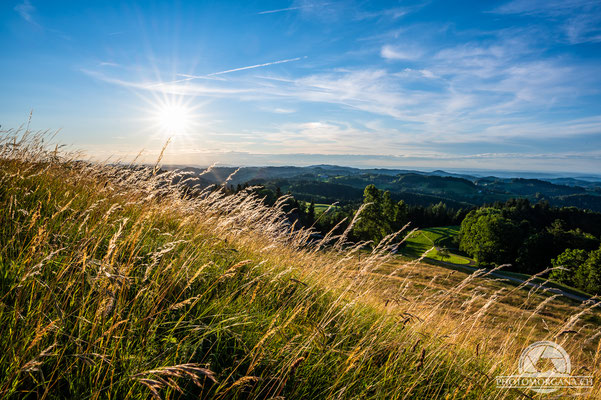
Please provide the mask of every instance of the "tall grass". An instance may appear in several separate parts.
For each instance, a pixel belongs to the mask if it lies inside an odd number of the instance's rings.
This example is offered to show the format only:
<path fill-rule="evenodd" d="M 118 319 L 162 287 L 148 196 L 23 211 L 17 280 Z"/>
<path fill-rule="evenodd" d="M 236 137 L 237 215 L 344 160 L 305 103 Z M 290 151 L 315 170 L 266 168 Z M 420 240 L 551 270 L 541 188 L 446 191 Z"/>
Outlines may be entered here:
<path fill-rule="evenodd" d="M 82 157 L 46 144 L 47 135 L 15 130 L 5 132 L 0 147 L 0 394 L 4 398 L 128 398 L 289 399 L 520 398 L 523 393 L 494 388 L 494 375 L 514 373 L 516 356 L 531 341 L 552 337 L 593 371 L 598 364 L 598 327 L 583 325 L 583 318 L 594 312 L 593 305 L 565 309 L 573 313 L 546 322 L 544 310 L 559 299 L 511 287 L 473 275 L 455 281 L 441 274 L 422 279 L 423 265 L 418 262 L 399 264 L 389 250 L 396 246 L 393 234 L 368 253 L 342 235 L 328 234 L 318 243 L 310 243 L 311 231 L 291 226 L 282 210 L 285 199 L 269 208 L 249 190 L 227 196 L 217 188 L 203 190 L 186 185 L 193 178 L 180 171 L 163 172 L 158 166 L 109 165 L 76 161 Z M 523 293 L 511 313 L 494 313 L 499 303 Z M 594 398 L 601 393 L 598 386 L 587 396 Z"/>

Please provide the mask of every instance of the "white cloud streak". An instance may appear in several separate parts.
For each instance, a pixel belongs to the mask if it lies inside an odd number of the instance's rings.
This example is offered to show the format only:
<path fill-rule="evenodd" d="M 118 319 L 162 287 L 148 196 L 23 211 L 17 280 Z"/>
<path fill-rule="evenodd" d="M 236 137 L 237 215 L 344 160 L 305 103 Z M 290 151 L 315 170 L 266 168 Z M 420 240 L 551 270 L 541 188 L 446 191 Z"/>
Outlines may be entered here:
<path fill-rule="evenodd" d="M 390 45 L 384 45 L 381 50 L 380 54 L 382 58 L 393 60 L 416 60 L 420 58 L 422 54 L 419 50 L 413 49 L 402 49 L 398 47 L 394 47 Z"/>
<path fill-rule="evenodd" d="M 15 6 L 14 9 L 23 19 L 30 23 L 35 24 L 35 22 L 32 15 L 35 11 L 35 7 L 31 4 L 29 0 L 24 0 L 23 2 Z"/>
<path fill-rule="evenodd" d="M 542 18 L 553 23 L 561 32 L 564 41 L 573 44 L 601 42 L 601 3 L 597 0 L 513 0 L 493 10 L 494 13 L 503 14 L 511 14 Z"/>
<path fill-rule="evenodd" d="M 513 0 L 495 9 L 494 12 L 504 14 L 523 14 L 530 15 L 557 16 L 571 14 L 580 9 L 588 9 L 599 5 L 598 0 Z"/>
<path fill-rule="evenodd" d="M 289 8 L 285 8 L 270 10 L 259 12 L 257 13 L 258 15 L 269 14 L 277 13 L 282 12 L 298 10 L 302 7 L 287 7 Z"/>
<path fill-rule="evenodd" d="M 240 71 L 264 67 L 291 62 L 298 61 L 306 57 L 299 57 L 271 62 L 243 67 L 212 73 L 205 75 L 208 77 L 212 76 L 225 74 Z"/>

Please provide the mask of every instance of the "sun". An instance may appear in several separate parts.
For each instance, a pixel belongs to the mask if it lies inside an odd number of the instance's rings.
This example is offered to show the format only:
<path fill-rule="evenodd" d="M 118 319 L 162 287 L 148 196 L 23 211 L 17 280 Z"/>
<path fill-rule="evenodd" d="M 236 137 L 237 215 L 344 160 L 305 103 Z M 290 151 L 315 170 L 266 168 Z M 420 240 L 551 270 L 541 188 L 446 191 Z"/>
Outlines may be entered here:
<path fill-rule="evenodd" d="M 172 94 L 165 92 L 152 92 L 150 96 L 140 96 L 145 104 L 139 108 L 143 116 L 140 119 L 144 126 L 144 130 L 149 132 L 148 137 L 163 142 L 168 139 L 173 140 L 177 139 L 180 142 L 191 140 L 199 134 L 199 127 L 206 124 L 206 117 L 202 111 L 204 104 L 188 96 Z"/>
<path fill-rule="evenodd" d="M 191 109 L 181 104 L 164 104 L 157 108 L 155 117 L 158 127 L 163 131 L 170 134 L 182 134 L 187 132 L 191 127 L 193 121 L 193 117 Z"/>

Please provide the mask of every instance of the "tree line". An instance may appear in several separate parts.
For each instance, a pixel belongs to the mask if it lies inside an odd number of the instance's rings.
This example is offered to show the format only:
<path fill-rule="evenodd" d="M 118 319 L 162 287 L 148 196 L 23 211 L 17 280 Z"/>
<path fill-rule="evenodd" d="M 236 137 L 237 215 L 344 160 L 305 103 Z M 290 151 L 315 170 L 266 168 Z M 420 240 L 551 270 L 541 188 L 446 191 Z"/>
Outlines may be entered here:
<path fill-rule="evenodd" d="M 373 185 L 368 185 L 364 190 L 362 210 L 358 220 L 353 228 L 352 233 L 353 239 L 371 241 L 376 244 L 386 236 L 399 231 L 410 222 L 412 227 L 418 227 L 423 228 L 437 226 L 456 225 L 462 220 L 469 210 L 465 209 L 457 209 L 450 208 L 443 202 L 426 206 L 418 205 L 410 205 L 402 200 L 394 202 L 390 192 L 381 190 Z"/>
<path fill-rule="evenodd" d="M 403 200 L 395 201 L 392 194 L 388 191 L 380 190 L 374 184 L 366 186 L 361 203 L 347 203 L 336 205 L 327 211 L 317 215 L 314 201 L 299 201 L 289 192 L 285 194 L 291 197 L 284 203 L 284 210 L 288 212 L 289 218 L 299 226 L 310 227 L 319 233 L 325 235 L 337 226 L 343 232 L 363 204 L 363 209 L 358 220 L 350 234 L 350 239 L 358 241 L 370 241 L 376 244 L 384 237 L 401 229 L 408 223 L 413 227 L 424 228 L 428 227 L 454 225 L 459 224 L 471 209 L 465 208 L 450 208 L 442 201 L 435 204 L 423 205 L 409 204 Z M 271 188 L 263 186 L 257 186 L 252 189 L 256 195 L 263 199 L 265 204 L 272 205 L 284 194 L 278 186 Z M 242 190 L 248 190 L 249 184 L 225 187 L 226 193 L 235 193 Z"/>
<path fill-rule="evenodd" d="M 462 221 L 458 240 L 459 248 L 475 259 L 482 266 L 495 266 L 503 264 L 510 264 L 509 270 L 529 274 L 539 273 L 550 267 L 566 267 L 552 272 L 550 278 L 593 293 L 601 292 L 601 266 L 601 240 L 601 214 L 572 207 L 560 208 L 551 207 L 545 201 L 533 205 L 526 199 L 513 199 L 503 203 L 497 203 L 473 210 Z"/>

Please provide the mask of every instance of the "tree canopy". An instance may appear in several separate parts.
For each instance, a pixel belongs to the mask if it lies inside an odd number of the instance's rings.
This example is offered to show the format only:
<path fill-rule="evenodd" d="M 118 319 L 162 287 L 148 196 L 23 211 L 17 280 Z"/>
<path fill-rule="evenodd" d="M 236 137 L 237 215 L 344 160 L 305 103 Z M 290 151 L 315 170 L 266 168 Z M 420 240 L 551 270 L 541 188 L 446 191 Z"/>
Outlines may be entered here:
<path fill-rule="evenodd" d="M 515 259 L 519 243 L 516 239 L 519 235 L 519 227 L 511 220 L 503 216 L 500 210 L 492 208 L 481 208 L 470 212 L 462 222 L 460 232 L 460 249 L 464 251 L 474 258 L 480 265 L 497 265 L 510 262 Z"/>

